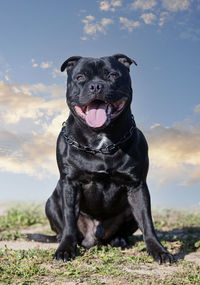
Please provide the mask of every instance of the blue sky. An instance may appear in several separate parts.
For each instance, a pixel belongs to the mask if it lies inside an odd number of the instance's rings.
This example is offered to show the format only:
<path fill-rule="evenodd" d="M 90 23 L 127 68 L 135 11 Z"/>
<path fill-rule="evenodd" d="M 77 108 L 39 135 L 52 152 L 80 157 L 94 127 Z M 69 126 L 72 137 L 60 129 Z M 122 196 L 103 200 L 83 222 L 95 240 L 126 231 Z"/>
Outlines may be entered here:
<path fill-rule="evenodd" d="M 46 200 L 55 187 L 58 177 L 55 155 L 56 139 L 61 127 L 61 123 L 67 118 L 68 112 L 65 99 L 66 74 L 59 72 L 61 64 L 70 56 L 77 55 L 95 57 L 123 53 L 135 59 L 139 66 L 131 68 L 134 95 L 132 109 L 137 124 L 143 131 L 149 142 L 150 168 L 148 180 L 153 206 L 183 207 L 200 206 L 200 0 L 131 0 L 83 1 L 45 0 L 41 1 L 25 0 L 2 0 L 0 12 L 0 32 L 1 36 L 0 53 L 0 182 L 0 201 L 11 200 Z"/>

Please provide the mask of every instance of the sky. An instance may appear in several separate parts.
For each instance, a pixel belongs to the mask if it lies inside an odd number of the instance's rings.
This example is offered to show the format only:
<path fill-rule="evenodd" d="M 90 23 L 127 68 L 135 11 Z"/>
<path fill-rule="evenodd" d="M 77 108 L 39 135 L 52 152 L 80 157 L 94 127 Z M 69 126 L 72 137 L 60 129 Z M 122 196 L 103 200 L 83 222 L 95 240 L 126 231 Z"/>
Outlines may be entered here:
<path fill-rule="evenodd" d="M 143 132 L 148 140 L 150 163 L 148 182 L 153 207 L 200 207 L 200 0 L 82 0 L 78 1 L 56 0 L 0 0 L 0 149 L 0 201 L 46 201 L 54 189 L 59 177 L 55 158 L 56 141 L 63 121 L 67 120 L 68 112 L 65 98 L 67 74 L 60 72 L 60 66 L 68 57 L 76 55 L 91 57 L 99 57 L 122 53 L 134 59 L 139 66 L 131 66 L 131 75 L 133 87 L 133 96 L 132 109 L 137 125 Z"/>

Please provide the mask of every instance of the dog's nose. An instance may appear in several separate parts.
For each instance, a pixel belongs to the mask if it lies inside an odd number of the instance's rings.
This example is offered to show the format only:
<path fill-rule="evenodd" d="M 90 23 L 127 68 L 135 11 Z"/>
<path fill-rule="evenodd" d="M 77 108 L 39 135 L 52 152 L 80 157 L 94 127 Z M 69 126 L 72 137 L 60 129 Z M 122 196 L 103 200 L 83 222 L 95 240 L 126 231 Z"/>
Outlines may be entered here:
<path fill-rule="evenodd" d="M 104 86 L 105 85 L 101 82 L 93 82 L 89 84 L 89 91 L 93 93 L 99 93 L 103 90 Z"/>

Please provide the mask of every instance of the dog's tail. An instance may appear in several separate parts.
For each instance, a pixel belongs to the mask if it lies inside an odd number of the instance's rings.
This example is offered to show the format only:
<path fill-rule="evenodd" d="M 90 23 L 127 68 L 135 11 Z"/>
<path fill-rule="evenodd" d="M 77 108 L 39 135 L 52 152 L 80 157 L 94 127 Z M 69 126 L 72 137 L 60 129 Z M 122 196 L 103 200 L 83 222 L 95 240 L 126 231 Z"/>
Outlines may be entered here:
<path fill-rule="evenodd" d="M 29 240 L 38 241 L 36 242 L 50 243 L 54 243 L 58 242 L 56 234 L 55 236 L 51 236 L 42 234 L 26 234 L 26 235 Z"/>

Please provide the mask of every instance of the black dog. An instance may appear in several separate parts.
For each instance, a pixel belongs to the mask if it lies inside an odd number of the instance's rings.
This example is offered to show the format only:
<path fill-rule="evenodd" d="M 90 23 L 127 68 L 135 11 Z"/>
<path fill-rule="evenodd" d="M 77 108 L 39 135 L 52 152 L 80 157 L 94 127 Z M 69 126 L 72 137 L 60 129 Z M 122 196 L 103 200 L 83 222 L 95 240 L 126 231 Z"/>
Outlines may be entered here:
<path fill-rule="evenodd" d="M 105 244 L 109 243 L 113 246 L 126 247 L 127 237 L 137 230 L 138 225 L 142 232 L 148 253 L 159 263 L 173 261 L 173 256 L 163 248 L 156 235 L 151 216 L 150 197 L 146 181 L 148 169 L 148 146 L 143 134 L 136 127 L 130 108 L 132 97 L 131 79 L 129 73 L 129 66 L 136 62 L 124 55 L 118 54 L 113 56 L 98 59 L 75 56 L 65 61 L 61 67 L 61 71 L 67 70 L 68 75 L 67 88 L 67 101 L 70 111 L 69 117 L 62 129 L 57 142 L 57 161 L 60 173 L 60 178 L 56 188 L 46 204 L 46 213 L 52 228 L 57 234 L 57 239 L 60 243 L 54 255 L 55 259 L 65 261 L 75 257 L 77 243 L 88 248 L 98 244 Z M 33 239 L 39 239 L 38 235 L 28 235 Z"/>

